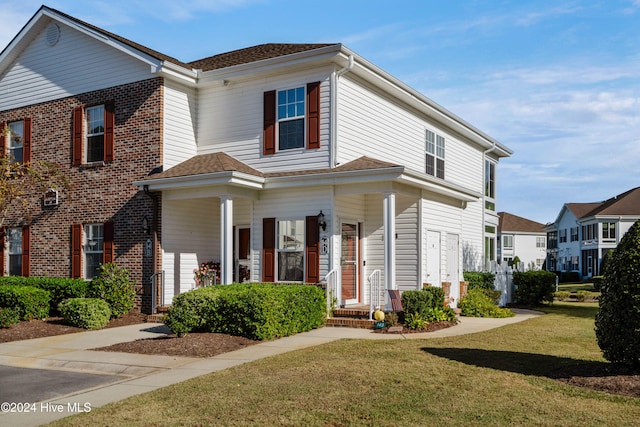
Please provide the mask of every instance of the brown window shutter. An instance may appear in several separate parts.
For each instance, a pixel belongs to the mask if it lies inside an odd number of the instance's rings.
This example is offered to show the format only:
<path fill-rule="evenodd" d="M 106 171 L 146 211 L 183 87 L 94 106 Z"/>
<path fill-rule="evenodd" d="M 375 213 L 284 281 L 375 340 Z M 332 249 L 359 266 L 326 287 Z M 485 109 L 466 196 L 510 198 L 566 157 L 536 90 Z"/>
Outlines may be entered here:
<path fill-rule="evenodd" d="M 106 221 L 103 226 L 104 227 L 103 234 L 103 264 L 111 263 L 114 262 L 115 255 L 114 244 L 114 225 L 113 221 Z"/>
<path fill-rule="evenodd" d="M 5 260 L 6 240 L 6 234 L 7 228 L 5 227 L 0 227 L 0 276 L 4 276 L 5 274 Z"/>
<path fill-rule="evenodd" d="M 275 246 L 276 241 L 275 232 L 276 223 L 275 218 L 263 218 L 263 249 L 262 278 L 263 282 L 275 282 L 275 257 L 276 253 Z"/>
<path fill-rule="evenodd" d="M 317 216 L 306 216 L 306 235 L 305 233 L 306 246 L 305 260 L 306 264 L 306 277 L 305 281 L 308 283 L 318 283 L 320 280 L 320 270 L 319 266 L 320 242 L 318 220 Z"/>
<path fill-rule="evenodd" d="M 72 278 L 78 278 L 82 277 L 81 267 L 82 251 L 82 224 L 72 224 L 72 261 L 71 265 L 72 269 Z"/>
<path fill-rule="evenodd" d="M 0 133 L 0 156 L 2 156 L 6 155 L 6 137 L 4 131 L 8 123 L 4 122 L 3 121 L 0 125 L 1 126 Z"/>
<path fill-rule="evenodd" d="M 73 154 L 72 155 L 72 165 L 78 165 L 82 164 L 83 154 L 83 131 L 84 109 L 83 107 L 76 107 L 73 111 L 73 124 L 72 147 Z"/>
<path fill-rule="evenodd" d="M 320 82 L 315 82 L 307 84 L 307 149 L 313 149 L 320 148 Z"/>
<path fill-rule="evenodd" d="M 115 107 L 113 102 L 109 102 L 105 104 L 105 116 L 104 121 L 105 125 L 104 142 L 104 161 L 108 162 L 114 160 L 114 138 L 115 116 Z"/>
<path fill-rule="evenodd" d="M 25 224 L 22 228 L 22 270 L 21 275 L 25 277 L 30 277 L 30 227 Z"/>
<path fill-rule="evenodd" d="M 31 118 L 25 118 L 23 121 L 24 130 L 23 141 L 23 163 L 30 163 L 31 159 L 31 150 L 32 128 L 32 122 Z"/>
<path fill-rule="evenodd" d="M 264 92 L 264 108 L 263 112 L 264 116 L 263 129 L 263 151 L 264 155 L 275 154 L 276 126 L 276 91 Z"/>

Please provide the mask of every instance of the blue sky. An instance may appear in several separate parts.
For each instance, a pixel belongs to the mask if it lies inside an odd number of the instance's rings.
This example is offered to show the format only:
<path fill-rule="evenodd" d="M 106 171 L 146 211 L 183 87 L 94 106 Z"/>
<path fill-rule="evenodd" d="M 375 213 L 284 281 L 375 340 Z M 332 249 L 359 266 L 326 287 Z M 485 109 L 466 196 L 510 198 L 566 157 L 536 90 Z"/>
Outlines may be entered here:
<path fill-rule="evenodd" d="M 186 62 L 234 49 L 270 42 L 340 42 L 515 151 L 512 157 L 501 162 L 498 169 L 498 209 L 544 223 L 554 220 L 564 203 L 601 201 L 640 185 L 640 0 L 443 1 L 439 0 L 352 1 L 204 0 L 117 0 L 103 1 L 51 0 L 47 5 Z M 3 19 L 0 25 L 0 45 L 4 47 L 41 5 L 41 0 L 0 1 Z"/>

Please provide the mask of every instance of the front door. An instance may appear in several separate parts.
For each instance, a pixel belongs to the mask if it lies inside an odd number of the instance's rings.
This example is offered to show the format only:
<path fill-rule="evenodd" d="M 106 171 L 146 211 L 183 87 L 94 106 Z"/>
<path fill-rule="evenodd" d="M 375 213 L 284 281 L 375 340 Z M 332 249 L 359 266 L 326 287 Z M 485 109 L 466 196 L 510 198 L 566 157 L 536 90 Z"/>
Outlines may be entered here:
<path fill-rule="evenodd" d="M 359 301 L 358 288 L 358 223 L 342 222 L 341 227 L 341 286 L 342 304 L 354 304 Z"/>
<path fill-rule="evenodd" d="M 242 283 L 250 280 L 250 228 L 238 228 L 237 232 L 235 254 L 236 263 L 234 271 L 234 281 L 238 283 Z"/>

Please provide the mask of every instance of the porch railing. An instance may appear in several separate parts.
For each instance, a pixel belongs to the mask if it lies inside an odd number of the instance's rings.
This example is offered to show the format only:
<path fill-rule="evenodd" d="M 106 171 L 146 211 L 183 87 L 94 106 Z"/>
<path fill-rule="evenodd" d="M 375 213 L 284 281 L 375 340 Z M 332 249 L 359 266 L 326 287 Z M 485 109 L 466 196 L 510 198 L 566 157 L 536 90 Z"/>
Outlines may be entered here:
<path fill-rule="evenodd" d="M 340 270 L 339 267 L 332 270 L 325 276 L 326 288 L 326 297 L 327 317 L 329 318 L 333 316 L 334 301 L 338 302 L 337 301 L 337 294 L 339 282 L 339 272 Z"/>
<path fill-rule="evenodd" d="M 373 311 L 381 306 L 381 283 L 382 285 L 381 276 L 381 270 L 375 270 L 368 276 L 369 286 L 369 299 L 370 305 L 369 316 L 369 320 L 373 320 Z"/>
<path fill-rule="evenodd" d="M 152 295 L 151 308 L 152 314 L 157 314 L 158 305 L 164 305 L 164 290 L 165 274 L 164 270 L 156 273 L 151 276 L 151 291 Z"/>

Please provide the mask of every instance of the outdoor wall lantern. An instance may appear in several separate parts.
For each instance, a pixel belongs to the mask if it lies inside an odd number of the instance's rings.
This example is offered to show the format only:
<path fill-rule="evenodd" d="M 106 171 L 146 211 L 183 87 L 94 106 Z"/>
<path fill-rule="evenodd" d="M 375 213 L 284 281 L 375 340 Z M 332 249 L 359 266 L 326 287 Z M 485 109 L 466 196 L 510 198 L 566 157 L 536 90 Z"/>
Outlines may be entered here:
<path fill-rule="evenodd" d="M 149 222 L 146 216 L 145 216 L 142 221 L 142 229 L 145 235 L 146 234 L 150 234 L 150 229 Z"/>
<path fill-rule="evenodd" d="M 321 227 L 323 231 L 326 231 L 326 226 L 325 217 L 322 211 L 322 209 L 318 215 L 317 214 L 318 223 L 319 227 Z"/>

